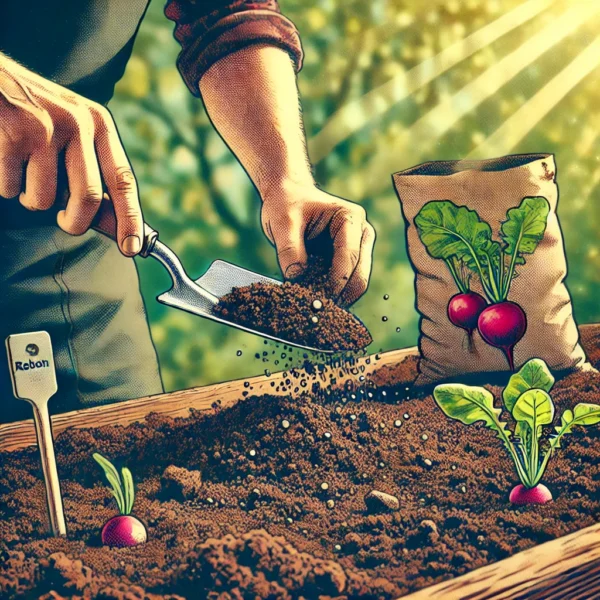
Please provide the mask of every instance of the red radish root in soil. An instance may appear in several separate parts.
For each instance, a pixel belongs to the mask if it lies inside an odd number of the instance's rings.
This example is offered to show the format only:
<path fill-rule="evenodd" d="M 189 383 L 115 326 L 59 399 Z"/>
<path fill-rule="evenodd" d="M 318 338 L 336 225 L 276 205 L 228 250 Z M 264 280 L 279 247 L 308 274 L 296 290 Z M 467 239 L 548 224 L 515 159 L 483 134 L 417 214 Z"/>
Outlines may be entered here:
<path fill-rule="evenodd" d="M 528 488 L 521 484 L 518 485 L 513 488 L 510 494 L 509 499 L 512 504 L 519 505 L 541 504 L 545 504 L 552 501 L 552 494 L 548 488 L 540 483 L 532 488 Z"/>

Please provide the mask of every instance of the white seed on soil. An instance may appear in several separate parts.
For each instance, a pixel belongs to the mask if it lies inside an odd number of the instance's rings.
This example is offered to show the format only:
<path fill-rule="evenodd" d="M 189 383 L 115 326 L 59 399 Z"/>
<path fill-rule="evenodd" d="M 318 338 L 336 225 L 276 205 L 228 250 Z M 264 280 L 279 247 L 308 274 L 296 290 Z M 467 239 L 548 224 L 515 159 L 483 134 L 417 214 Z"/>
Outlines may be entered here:
<path fill-rule="evenodd" d="M 209 497 L 208 496 L 207 501 L 209 504 L 213 504 L 214 502 L 213 498 Z"/>
<path fill-rule="evenodd" d="M 251 457 L 255 457 L 256 455 L 256 450 L 252 449 L 249 452 L 249 454 Z"/>
<path fill-rule="evenodd" d="M 394 421 L 394 426 L 398 428 L 401 427 L 402 423 L 402 421 L 398 419 Z"/>
<path fill-rule="evenodd" d="M 351 413 L 350 418 L 352 421 L 356 420 L 357 416 L 356 418 L 356 415 L 352 414 Z"/>
<path fill-rule="evenodd" d="M 451 470 L 455 471 L 457 468 L 457 466 L 453 464 L 452 466 L 451 464 Z"/>
<path fill-rule="evenodd" d="M 460 487 L 460 491 L 463 493 L 466 493 L 466 488 L 464 485 Z"/>
<path fill-rule="evenodd" d="M 324 436 L 326 439 L 331 439 L 332 435 L 330 432 L 326 432 L 325 431 Z"/>
<path fill-rule="evenodd" d="M 311 318 L 311 322 L 315 324 L 316 324 L 320 321 L 319 320 L 317 316 L 312 316 Z"/>
<path fill-rule="evenodd" d="M 330 499 L 326 501 L 327 508 L 332 509 L 334 508 L 335 504 L 334 500 L 332 499 Z"/>
<path fill-rule="evenodd" d="M 432 461 L 429 459 L 424 459 L 424 463 L 427 467 L 431 467 L 432 465 Z"/>
<path fill-rule="evenodd" d="M 407 420 L 409 419 L 409 415 L 408 413 L 404 413 L 403 417 L 406 421 Z"/>
<path fill-rule="evenodd" d="M 314 311 L 318 311 L 322 310 L 323 306 L 323 302 L 317 299 L 312 302 L 312 308 Z"/>
<path fill-rule="evenodd" d="M 293 519 L 290 517 L 288 517 L 287 520 L 288 523 L 291 524 L 293 523 Z"/>
<path fill-rule="evenodd" d="M 477 538 L 477 541 L 480 542 L 480 543 L 485 541 L 485 537 L 483 535 L 479 535 Z"/>
<path fill-rule="evenodd" d="M 290 422 L 288 420 L 284 419 L 285 420 L 282 420 L 281 424 L 284 429 L 288 429 L 290 426 Z"/>
<path fill-rule="evenodd" d="M 341 545 L 337 544 L 334 546 L 334 550 L 337 552 L 340 552 L 342 548 L 341 549 Z"/>
<path fill-rule="evenodd" d="M 384 423 L 380 423 L 379 426 L 381 429 L 385 429 L 385 425 Z"/>
<path fill-rule="evenodd" d="M 427 434 L 424 434 L 421 436 L 423 441 L 427 441 L 429 439 Z"/>
<path fill-rule="evenodd" d="M 322 484 L 321 482 L 321 488 L 323 491 L 327 491 L 329 488 L 329 484 L 327 482 L 323 482 Z"/>

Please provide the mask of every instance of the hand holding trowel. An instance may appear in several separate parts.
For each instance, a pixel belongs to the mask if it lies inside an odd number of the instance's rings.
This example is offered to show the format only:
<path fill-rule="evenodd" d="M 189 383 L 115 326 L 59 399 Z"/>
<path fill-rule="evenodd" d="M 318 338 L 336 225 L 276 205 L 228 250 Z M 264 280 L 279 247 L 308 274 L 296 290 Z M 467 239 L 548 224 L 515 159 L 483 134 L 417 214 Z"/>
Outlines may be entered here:
<path fill-rule="evenodd" d="M 159 302 L 211 320 L 219 322 L 278 342 L 295 346 L 303 349 L 325 353 L 331 353 L 330 349 L 316 348 L 301 345 L 295 342 L 278 338 L 267 333 L 250 328 L 234 321 L 217 316 L 213 310 L 220 298 L 231 292 L 234 287 L 244 287 L 256 283 L 282 284 L 281 282 L 242 268 L 222 260 L 215 260 L 203 276 L 194 281 L 188 276 L 176 254 L 157 238 L 159 233 L 145 223 L 141 250 L 139 255 L 145 258 L 150 256 L 162 263 L 169 273 L 173 282 L 172 288 L 157 298 Z M 96 230 L 114 239 L 116 238 L 116 218 L 110 200 L 104 199 L 92 227 Z"/>

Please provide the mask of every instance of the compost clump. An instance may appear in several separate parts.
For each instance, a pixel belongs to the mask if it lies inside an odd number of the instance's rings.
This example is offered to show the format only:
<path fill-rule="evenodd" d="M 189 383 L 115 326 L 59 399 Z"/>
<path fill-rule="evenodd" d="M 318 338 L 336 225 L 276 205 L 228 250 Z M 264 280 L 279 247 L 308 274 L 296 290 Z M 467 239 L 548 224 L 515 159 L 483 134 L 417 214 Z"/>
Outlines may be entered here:
<path fill-rule="evenodd" d="M 304 346 L 337 352 L 348 352 L 361 350 L 370 344 L 372 339 L 367 329 L 361 321 L 334 301 L 328 283 L 328 271 L 323 261 L 316 257 L 309 257 L 308 266 L 300 279 L 279 284 L 256 283 L 249 286 L 233 288 L 231 292 L 220 299 L 214 310 L 216 315 L 224 319 L 235 322 L 272 336 Z"/>

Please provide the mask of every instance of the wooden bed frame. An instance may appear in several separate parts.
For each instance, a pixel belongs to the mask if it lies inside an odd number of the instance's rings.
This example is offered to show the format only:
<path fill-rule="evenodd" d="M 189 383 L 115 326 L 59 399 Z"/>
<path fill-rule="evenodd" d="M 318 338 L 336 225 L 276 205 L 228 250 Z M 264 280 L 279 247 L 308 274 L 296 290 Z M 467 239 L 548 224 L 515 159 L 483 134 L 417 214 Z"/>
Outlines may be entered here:
<path fill-rule="evenodd" d="M 406 596 L 402 600 L 563 600 L 582 600 L 600 597 L 600 523 L 519 553 L 511 557 Z M 65 413 L 51 418 L 54 436 L 70 427 L 81 428 L 92 428 L 110 425 L 125 425 L 141 421 L 152 412 L 178 418 L 188 416 L 191 408 L 199 411 L 211 409 L 217 400 L 222 408 L 230 406 L 241 400 L 245 382 L 250 382 L 253 395 L 264 393 L 276 394 L 270 382 L 284 380 L 284 373 L 275 373 L 269 377 L 262 376 L 222 383 Z M 32 420 L 0 425 L 0 453 L 19 450 L 36 444 L 35 430 Z M 365 369 L 365 374 L 383 366 L 397 364 L 406 357 L 418 355 L 417 347 L 380 353 L 377 360 L 367 357 L 358 361 Z M 582 326 L 582 337 L 599 337 L 599 327 Z M 342 385 L 345 380 L 339 379 L 335 385 Z"/>

